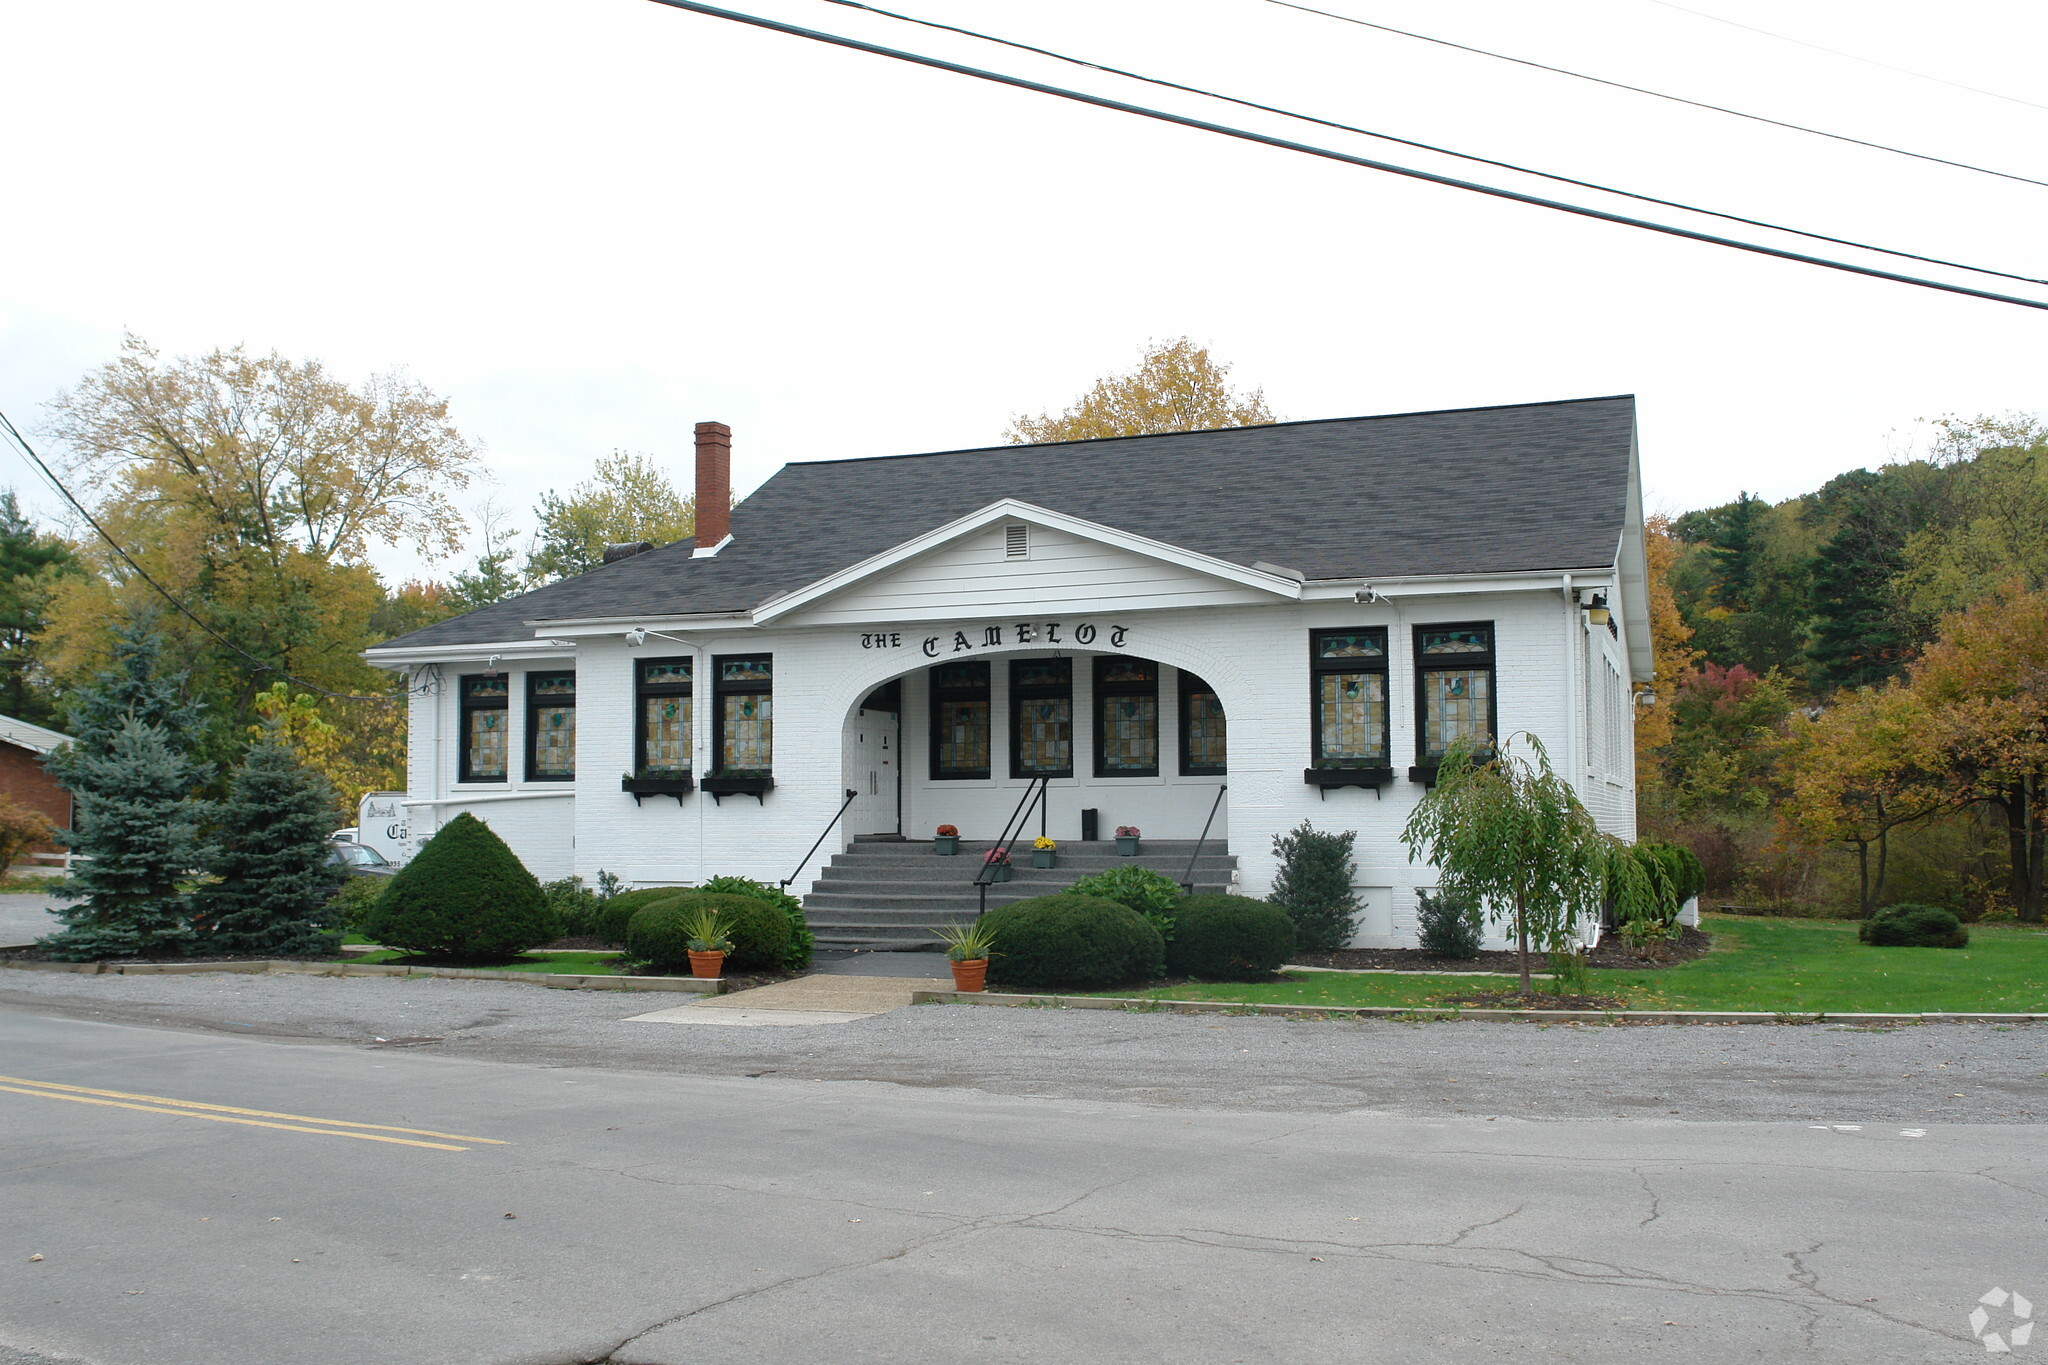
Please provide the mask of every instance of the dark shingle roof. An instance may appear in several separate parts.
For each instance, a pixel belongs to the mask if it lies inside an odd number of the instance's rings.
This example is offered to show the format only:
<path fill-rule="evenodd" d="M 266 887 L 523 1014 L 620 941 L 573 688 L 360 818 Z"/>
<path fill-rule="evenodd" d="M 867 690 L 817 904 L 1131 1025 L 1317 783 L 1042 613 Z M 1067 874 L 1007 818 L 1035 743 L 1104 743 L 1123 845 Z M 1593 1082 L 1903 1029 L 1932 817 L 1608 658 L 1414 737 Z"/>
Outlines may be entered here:
<path fill-rule="evenodd" d="M 1632 395 L 1548 403 L 1298 422 L 1224 430 L 786 465 L 733 510 L 733 542 L 713 558 L 693 559 L 687 540 L 639 555 L 400 637 L 385 647 L 479 644 L 531 638 L 533 621 L 742 612 L 978 510 L 1006 496 L 1248 566 L 1266 560 L 1316 579 L 1606 567 L 1614 563 L 1625 517 L 1635 407 Z"/>

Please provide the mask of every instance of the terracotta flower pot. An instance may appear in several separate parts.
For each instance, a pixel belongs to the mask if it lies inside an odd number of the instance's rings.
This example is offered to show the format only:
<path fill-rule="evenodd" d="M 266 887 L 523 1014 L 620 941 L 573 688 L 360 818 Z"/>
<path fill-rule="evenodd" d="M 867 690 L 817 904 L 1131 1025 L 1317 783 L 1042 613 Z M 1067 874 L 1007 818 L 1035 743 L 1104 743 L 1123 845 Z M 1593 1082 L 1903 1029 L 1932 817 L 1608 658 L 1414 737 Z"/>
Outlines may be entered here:
<path fill-rule="evenodd" d="M 965 961 L 950 961 L 950 966 L 956 991 L 965 993 L 984 992 L 989 959 L 982 958 Z"/>
<path fill-rule="evenodd" d="M 709 951 L 687 950 L 692 977 L 715 979 L 722 975 L 722 965 L 726 955 L 723 951 Z"/>

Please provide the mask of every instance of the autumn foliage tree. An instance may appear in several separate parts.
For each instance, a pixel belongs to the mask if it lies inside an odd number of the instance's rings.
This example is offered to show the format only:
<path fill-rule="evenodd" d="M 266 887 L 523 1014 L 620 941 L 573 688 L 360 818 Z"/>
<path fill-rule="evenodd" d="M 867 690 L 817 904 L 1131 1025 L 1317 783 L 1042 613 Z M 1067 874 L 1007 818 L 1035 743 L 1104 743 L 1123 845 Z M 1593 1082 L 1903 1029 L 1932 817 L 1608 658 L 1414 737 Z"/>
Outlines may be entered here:
<path fill-rule="evenodd" d="M 1276 420 L 1265 401 L 1262 388 L 1240 393 L 1228 384 L 1229 365 L 1213 361 L 1207 349 L 1185 337 L 1149 344 L 1138 367 L 1128 373 L 1104 377 L 1062 413 L 1015 417 L 1005 437 L 1012 443 L 1049 443 L 1270 424 Z"/>

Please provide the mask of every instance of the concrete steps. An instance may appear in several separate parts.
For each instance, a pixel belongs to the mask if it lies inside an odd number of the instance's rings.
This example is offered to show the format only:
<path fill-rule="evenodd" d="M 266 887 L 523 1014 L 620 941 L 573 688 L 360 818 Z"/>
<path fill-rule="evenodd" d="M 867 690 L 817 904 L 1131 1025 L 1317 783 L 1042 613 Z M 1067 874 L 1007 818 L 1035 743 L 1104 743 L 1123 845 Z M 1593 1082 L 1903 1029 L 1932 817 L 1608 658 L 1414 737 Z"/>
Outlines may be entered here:
<path fill-rule="evenodd" d="M 938 857 L 929 842 L 859 842 L 834 857 L 804 898 L 806 917 L 821 946 L 878 950 L 918 950 L 936 947 L 933 926 L 972 921 L 982 901 L 974 882 L 990 843 L 962 841 L 957 856 Z M 1121 866 L 1144 866 L 1179 881 L 1186 876 L 1195 841 L 1146 840 L 1136 858 L 1119 857 L 1113 843 L 1062 842 L 1055 869 L 1031 868 L 1028 839 L 1014 847 L 1012 879 L 988 886 L 985 903 L 990 908 L 1062 890 L 1084 876 Z M 1191 877 L 1197 893 L 1231 890 L 1237 863 L 1218 841 L 1211 840 L 1195 862 Z"/>

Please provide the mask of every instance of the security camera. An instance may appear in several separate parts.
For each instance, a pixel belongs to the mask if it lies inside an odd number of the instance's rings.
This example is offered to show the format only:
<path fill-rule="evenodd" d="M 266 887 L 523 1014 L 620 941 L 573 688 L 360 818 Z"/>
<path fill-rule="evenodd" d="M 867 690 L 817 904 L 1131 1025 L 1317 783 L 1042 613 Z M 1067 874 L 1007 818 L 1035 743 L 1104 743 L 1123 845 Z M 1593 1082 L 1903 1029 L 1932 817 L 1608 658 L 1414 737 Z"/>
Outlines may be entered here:
<path fill-rule="evenodd" d="M 638 647 L 644 644 L 648 634 L 647 630 L 643 628 L 634 628 L 625 633 L 625 642 L 630 647 Z"/>
<path fill-rule="evenodd" d="M 1386 600 L 1383 595 L 1379 593 L 1368 584 L 1354 592 L 1354 601 L 1361 604 L 1375 604 Z"/>

